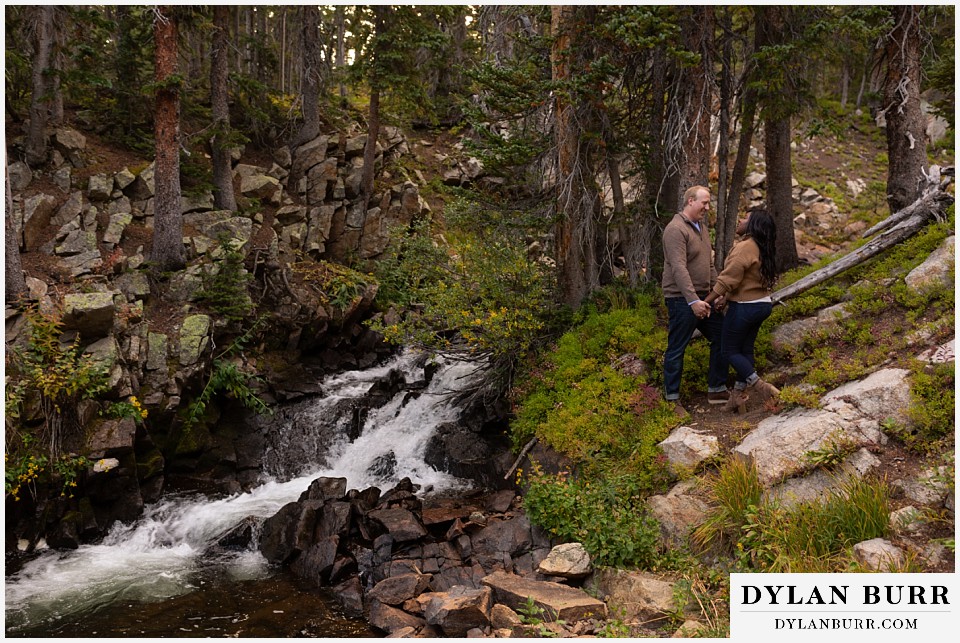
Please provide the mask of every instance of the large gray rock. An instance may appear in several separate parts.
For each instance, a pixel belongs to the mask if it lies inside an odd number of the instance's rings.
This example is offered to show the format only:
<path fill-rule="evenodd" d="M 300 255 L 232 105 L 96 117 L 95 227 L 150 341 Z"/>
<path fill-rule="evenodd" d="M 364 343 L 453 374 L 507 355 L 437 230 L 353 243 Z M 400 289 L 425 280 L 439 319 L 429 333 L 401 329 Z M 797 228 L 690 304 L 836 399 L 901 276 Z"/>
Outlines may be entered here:
<path fill-rule="evenodd" d="M 303 176 L 312 168 L 326 159 L 330 137 L 325 135 L 321 135 L 314 139 L 297 148 L 293 156 L 292 160 L 285 165 L 282 161 L 286 161 L 285 157 L 277 160 L 280 165 L 284 167 L 290 167 L 290 172 L 296 176 Z"/>
<path fill-rule="evenodd" d="M 671 614 L 684 607 L 676 605 L 674 594 L 674 583 L 665 580 L 649 573 L 605 568 L 597 571 L 591 583 L 598 596 L 603 597 L 611 608 L 620 612 L 624 621 L 652 622 L 667 618 Z"/>
<path fill-rule="evenodd" d="M 718 454 L 720 450 L 717 437 L 702 432 L 687 426 L 680 426 L 671 432 L 671 434 L 658 445 L 661 449 L 674 470 L 685 469 L 692 470 L 701 462 Z"/>
<path fill-rule="evenodd" d="M 538 565 L 538 571 L 543 574 L 551 576 L 557 576 L 570 579 L 581 579 L 589 575 L 593 569 L 591 557 L 581 543 L 564 543 L 554 547 L 543 561 Z"/>
<path fill-rule="evenodd" d="M 880 429 L 880 423 L 888 418 L 906 423 L 910 396 L 906 369 L 883 369 L 862 380 L 845 384 L 821 398 L 822 409 L 799 409 L 764 419 L 733 451 L 734 455 L 754 464 L 763 485 L 769 485 L 814 467 L 803 457 L 806 452 L 816 451 L 828 445 L 831 440 L 842 439 L 857 447 L 886 443 L 886 437 Z"/>
<path fill-rule="evenodd" d="M 97 459 L 121 453 L 125 451 L 132 452 L 134 447 L 136 428 L 135 421 L 131 418 L 124 418 L 120 419 L 107 419 L 94 424 L 95 428 L 93 432 L 87 439 L 87 445 L 90 459 Z"/>
<path fill-rule="evenodd" d="M 87 188 L 87 196 L 92 201 L 106 201 L 110 199 L 113 191 L 114 183 L 113 177 L 105 174 L 97 174 L 89 177 Z"/>
<path fill-rule="evenodd" d="M 152 163 L 137 174 L 134 180 L 127 185 L 123 190 L 124 194 L 129 197 L 132 201 L 145 201 L 153 197 L 155 193 L 155 164 Z"/>
<path fill-rule="evenodd" d="M 83 211 L 83 194 L 79 191 L 73 191 L 64 203 L 57 209 L 56 213 L 51 219 L 51 224 L 59 228 L 71 221 L 79 218 Z"/>
<path fill-rule="evenodd" d="M 93 272 L 100 269 L 103 265 L 103 261 L 99 249 L 95 249 L 75 255 L 63 258 L 62 262 L 73 278 Z"/>
<path fill-rule="evenodd" d="M 108 226 L 103 235 L 102 240 L 110 249 L 120 243 L 123 233 L 127 226 L 131 223 L 133 218 L 132 213 L 118 213 L 111 215 Z"/>
<path fill-rule="evenodd" d="M 654 518 L 658 521 L 660 529 L 660 541 L 669 547 L 677 547 L 685 545 L 690 531 L 702 522 L 709 508 L 707 504 L 693 494 L 697 484 L 693 480 L 682 482 L 673 487 L 666 495 L 659 495 L 648 497 L 647 506 Z"/>
<path fill-rule="evenodd" d="M 33 173 L 29 166 L 24 161 L 16 161 L 8 166 L 8 174 L 10 182 L 11 191 L 15 193 L 22 191 L 29 185 L 33 178 Z"/>
<path fill-rule="evenodd" d="M 197 363 L 201 354 L 208 344 L 211 321 L 208 315 L 192 315 L 185 318 L 182 324 L 180 332 L 180 349 L 179 358 L 181 366 L 190 366 Z"/>
<path fill-rule="evenodd" d="M 265 175 L 254 175 L 256 176 L 244 177 L 241 180 L 240 190 L 242 195 L 251 198 L 256 198 L 265 203 L 270 203 L 275 205 L 279 205 L 282 188 L 279 181 L 275 178 Z"/>
<path fill-rule="evenodd" d="M 57 207 L 57 199 L 50 195 L 41 193 L 26 199 L 23 204 L 23 215 L 22 224 L 23 246 L 24 250 L 35 250 L 45 241 L 44 234 L 50 225 L 53 214 Z"/>
<path fill-rule="evenodd" d="M 949 236 L 944 241 L 924 262 L 912 270 L 905 278 L 905 282 L 911 290 L 919 292 L 938 286 L 948 286 L 953 282 L 954 274 L 955 244 L 955 236 Z"/>
<path fill-rule="evenodd" d="M 493 589 L 495 601 L 506 605 L 516 611 L 525 606 L 531 598 L 536 606 L 543 610 L 543 617 L 545 621 L 563 620 L 569 622 L 594 618 L 603 619 L 607 614 L 607 606 L 604 602 L 594 598 L 582 590 L 552 582 L 538 581 L 503 572 L 497 572 L 483 578 L 482 584 Z"/>
<path fill-rule="evenodd" d="M 92 339 L 106 336 L 112 327 L 116 311 L 113 292 L 105 293 L 73 293 L 65 295 L 63 320 L 64 328 L 68 330 L 77 330 L 84 339 Z"/>
<path fill-rule="evenodd" d="M 766 499 L 775 500 L 785 507 L 790 507 L 799 503 L 816 501 L 826 497 L 829 493 L 839 490 L 852 479 L 860 478 L 880 465 L 880 461 L 867 450 L 862 448 L 846 458 L 836 470 L 827 470 L 820 468 L 805 476 L 790 478 L 766 491 L 764 495 Z"/>
<path fill-rule="evenodd" d="M 74 129 L 66 127 L 61 127 L 55 131 L 51 140 L 53 149 L 60 153 L 76 167 L 84 167 L 83 154 L 86 148 L 86 138 L 81 133 Z"/>
<path fill-rule="evenodd" d="M 779 353 L 786 353 L 797 349 L 801 346 L 808 335 L 819 327 L 819 321 L 814 317 L 809 317 L 795 320 L 781 325 L 774 329 L 771 334 L 771 345 L 773 349 Z"/>
<path fill-rule="evenodd" d="M 854 558 L 869 571 L 892 572 L 899 570 L 905 561 L 904 551 L 887 540 L 880 538 L 869 540 L 854 544 L 853 549 Z"/>

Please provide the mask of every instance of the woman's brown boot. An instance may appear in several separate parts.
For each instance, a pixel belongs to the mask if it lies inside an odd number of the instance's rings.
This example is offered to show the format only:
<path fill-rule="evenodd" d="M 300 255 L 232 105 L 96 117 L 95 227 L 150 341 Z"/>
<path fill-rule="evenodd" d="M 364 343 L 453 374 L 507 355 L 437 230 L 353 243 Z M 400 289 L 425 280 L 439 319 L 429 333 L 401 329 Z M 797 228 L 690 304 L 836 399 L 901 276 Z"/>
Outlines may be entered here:
<path fill-rule="evenodd" d="M 758 394 L 762 402 L 770 399 L 774 399 L 778 398 L 780 394 L 780 390 L 771 384 L 761 379 L 757 379 L 754 383 L 750 385 Z"/>
<path fill-rule="evenodd" d="M 735 389 L 730 390 L 729 398 L 723 408 L 723 411 L 730 412 L 736 411 L 743 415 L 746 411 L 746 406 L 747 398 L 743 390 Z"/>

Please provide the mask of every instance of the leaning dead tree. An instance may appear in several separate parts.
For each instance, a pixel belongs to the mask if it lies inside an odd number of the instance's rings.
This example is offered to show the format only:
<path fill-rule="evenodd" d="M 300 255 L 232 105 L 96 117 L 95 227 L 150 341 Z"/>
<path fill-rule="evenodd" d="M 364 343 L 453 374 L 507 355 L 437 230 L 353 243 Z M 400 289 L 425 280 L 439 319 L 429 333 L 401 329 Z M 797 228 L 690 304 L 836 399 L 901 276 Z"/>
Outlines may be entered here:
<path fill-rule="evenodd" d="M 945 175 L 942 181 L 939 172 L 931 172 L 927 180 L 927 186 L 916 201 L 863 233 L 864 238 L 885 230 L 878 236 L 864 245 L 838 260 L 806 276 L 794 283 L 773 293 L 771 297 L 774 303 L 780 303 L 805 291 L 845 271 L 862 263 L 883 251 L 907 239 L 916 233 L 934 217 L 940 218 L 943 212 L 955 199 L 946 191 L 952 179 L 954 169 L 950 167 L 941 172 Z"/>

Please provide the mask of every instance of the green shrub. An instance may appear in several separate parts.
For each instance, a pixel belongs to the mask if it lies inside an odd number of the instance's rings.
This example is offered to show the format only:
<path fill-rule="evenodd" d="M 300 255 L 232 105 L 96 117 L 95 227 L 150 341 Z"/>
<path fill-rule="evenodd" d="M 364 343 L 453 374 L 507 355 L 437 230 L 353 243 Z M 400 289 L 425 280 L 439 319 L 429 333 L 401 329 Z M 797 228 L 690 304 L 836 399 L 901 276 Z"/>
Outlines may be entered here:
<path fill-rule="evenodd" d="M 659 530 L 656 520 L 648 516 L 635 480 L 628 477 L 613 477 L 591 481 L 573 480 L 565 475 L 551 476 L 534 471 L 527 478 L 528 488 L 524 496 L 524 507 L 531 521 L 555 537 L 565 542 L 580 542 L 593 558 L 596 564 L 620 567 L 636 566 L 649 568 L 655 565 L 657 559 Z"/>
<path fill-rule="evenodd" d="M 907 412 L 912 422 L 912 431 L 900 435 L 910 447 L 921 449 L 930 448 L 937 441 L 954 434 L 955 426 L 955 368 L 953 363 L 920 366 L 915 364 L 911 377 L 911 404 Z"/>

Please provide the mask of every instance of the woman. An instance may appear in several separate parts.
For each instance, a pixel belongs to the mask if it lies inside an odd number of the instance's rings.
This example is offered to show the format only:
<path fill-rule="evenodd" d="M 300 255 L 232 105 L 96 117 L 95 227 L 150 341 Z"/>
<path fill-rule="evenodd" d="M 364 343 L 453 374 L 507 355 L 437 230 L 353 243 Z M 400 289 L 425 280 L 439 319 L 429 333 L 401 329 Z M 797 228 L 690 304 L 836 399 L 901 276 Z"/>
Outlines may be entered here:
<path fill-rule="evenodd" d="M 736 372 L 737 380 L 724 409 L 744 412 L 748 387 L 764 400 L 778 396 L 780 392 L 777 388 L 759 378 L 754 367 L 754 345 L 761 324 L 772 312 L 771 291 L 776 278 L 775 240 L 776 228 L 773 217 L 764 208 L 750 211 L 747 219 L 738 224 L 737 233 L 747 235 L 741 241 L 734 245 L 712 291 L 704 300 L 712 306 L 717 302 L 727 301 L 728 307 L 723 323 L 722 336 L 722 353 Z"/>

